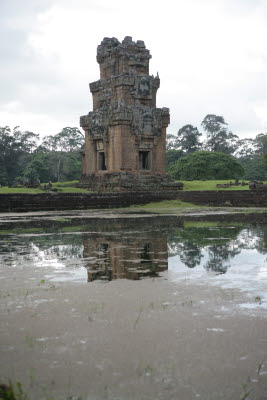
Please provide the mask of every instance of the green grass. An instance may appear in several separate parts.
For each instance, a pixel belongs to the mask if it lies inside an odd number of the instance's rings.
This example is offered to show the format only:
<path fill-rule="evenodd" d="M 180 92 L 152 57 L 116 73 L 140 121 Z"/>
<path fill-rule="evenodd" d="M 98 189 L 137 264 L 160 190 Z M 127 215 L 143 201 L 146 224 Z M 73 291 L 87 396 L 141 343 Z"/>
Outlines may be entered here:
<path fill-rule="evenodd" d="M 184 226 L 185 228 L 189 228 L 193 227 L 195 228 L 212 227 L 216 227 L 218 226 L 218 222 L 216 221 L 186 221 L 184 222 Z"/>
<path fill-rule="evenodd" d="M 32 227 L 34 228 L 17 228 L 10 230 L 0 230 L 0 235 L 15 234 L 28 234 L 32 233 L 36 234 L 38 233 L 42 233 L 44 232 L 43 228 L 36 228 Z"/>
<path fill-rule="evenodd" d="M 178 209 L 189 208 L 201 208 L 202 206 L 197 205 L 179 200 L 164 200 L 164 201 L 145 204 L 146 205 L 134 205 L 128 208 L 129 211 L 129 209 L 134 212 L 135 211 L 145 211 L 153 213 L 154 212 L 159 212 L 170 213 L 174 212 Z"/>
<path fill-rule="evenodd" d="M 199 207 L 194 204 L 186 202 L 184 202 L 180 200 L 164 200 L 160 202 L 149 203 L 145 205 L 139 206 L 133 206 L 136 207 L 144 209 L 159 208 L 172 208 L 194 207 Z"/>
<path fill-rule="evenodd" d="M 243 227 L 245 224 L 242 222 L 232 222 L 214 221 L 185 221 L 184 223 L 184 227 L 187 228 L 196 228 L 223 227 L 231 226 L 232 227 Z"/>
<path fill-rule="evenodd" d="M 216 185 L 219 184 L 229 183 L 230 181 L 234 182 L 234 180 L 210 180 L 206 181 L 182 181 L 184 184 L 184 190 L 187 191 L 224 190 L 249 190 L 249 185 L 243 186 L 232 186 L 228 188 L 216 188 Z M 70 181 L 68 182 L 57 182 L 53 183 L 53 188 L 57 188 L 60 189 L 60 193 L 87 193 L 91 192 L 85 189 L 81 188 L 74 187 L 79 181 Z M 0 194 L 3 193 L 44 193 L 44 191 L 38 188 L 34 188 L 20 187 L 16 188 L 2 187 L 0 189 Z M 244 182 L 249 182 L 248 180 Z M 45 184 L 43 182 L 42 186 Z"/>
<path fill-rule="evenodd" d="M 22 187 L 14 188 L 10 188 L 6 186 L 0 188 L 0 194 L 5 193 L 43 193 L 43 191 L 39 189 L 31 188 Z"/>
<path fill-rule="evenodd" d="M 86 225 L 81 225 L 77 226 L 70 226 L 57 228 L 60 230 L 58 231 L 65 232 L 77 232 L 83 230 L 84 230 L 89 227 Z"/>
<path fill-rule="evenodd" d="M 28 397 L 23 390 L 20 382 L 16 382 L 16 384 L 14 384 L 10 381 L 9 380 L 9 384 L 1 384 L 0 387 L 0 399 L 7 400 L 26 400 L 29 398 Z"/>
<path fill-rule="evenodd" d="M 0 399 L 3 400 L 29 400 L 28 396 L 25 392 L 20 382 L 16 382 L 14 383 L 9 380 L 8 384 L 2 383 L 0 383 Z M 50 393 L 46 393 L 47 391 L 45 387 L 43 389 L 46 394 L 45 399 L 48 400 L 56 400 L 53 395 L 50 395 Z M 75 396 L 69 395 L 71 396 L 67 396 L 66 400 L 82 400 L 84 399 L 80 396 Z M 32 399 L 32 395 L 30 398 Z M 42 398 L 44 398 L 43 395 Z"/>
<path fill-rule="evenodd" d="M 234 180 L 209 180 L 205 181 L 182 181 L 184 184 L 184 189 L 182 190 L 188 191 L 209 190 L 249 190 L 249 186 L 248 185 L 244 186 L 238 185 L 240 186 L 232 186 L 228 188 L 216 188 L 216 185 L 219 184 L 229 183 L 230 181 L 234 182 Z M 247 183 L 250 181 L 244 181 Z"/>
<path fill-rule="evenodd" d="M 60 193 L 88 193 L 89 191 L 85 189 L 74 187 L 58 187 L 60 190 L 61 188 Z M 58 186 L 54 186 L 52 187 L 56 187 Z"/>
<path fill-rule="evenodd" d="M 53 185 L 60 186 L 60 185 L 64 186 L 68 186 L 77 184 L 79 182 L 78 180 L 74 180 L 72 181 L 58 182 L 54 182 Z M 47 182 L 46 184 L 48 184 Z"/>
<path fill-rule="evenodd" d="M 25 187 L 11 188 L 5 186 L 0 188 L 0 194 L 5 193 L 31 193 L 37 194 L 40 193 L 47 193 L 47 191 L 42 190 L 38 188 L 29 188 Z M 54 185 L 53 183 L 53 188 L 58 188 L 60 189 L 59 193 L 88 193 L 88 190 L 80 188 L 64 186 L 64 187 L 57 186 L 56 182 Z M 44 185 L 43 183 L 42 186 Z"/>

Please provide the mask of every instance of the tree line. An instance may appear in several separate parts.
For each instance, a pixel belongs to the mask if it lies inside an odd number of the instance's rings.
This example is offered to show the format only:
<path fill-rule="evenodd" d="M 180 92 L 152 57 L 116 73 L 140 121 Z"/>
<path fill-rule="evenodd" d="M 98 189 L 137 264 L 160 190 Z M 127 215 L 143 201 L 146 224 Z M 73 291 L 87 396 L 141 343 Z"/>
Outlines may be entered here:
<path fill-rule="evenodd" d="M 267 170 L 267 132 L 258 134 L 254 139 L 249 138 L 241 139 L 230 131 L 228 126 L 223 117 L 212 114 L 208 114 L 202 121 L 201 126 L 205 135 L 192 125 L 188 124 L 179 129 L 177 135 L 167 135 L 167 170 L 176 179 L 227 179 L 237 178 L 262 180 L 266 178 Z M 81 170 L 81 162 L 80 151 L 84 144 L 84 135 L 77 127 L 65 127 L 58 134 L 46 136 L 41 140 L 38 134 L 28 131 L 22 131 L 18 126 L 11 130 L 10 126 L 0 127 L 0 185 L 4 186 L 16 183 L 34 182 L 41 181 L 39 183 L 76 180 L 80 178 Z"/>
<path fill-rule="evenodd" d="M 258 134 L 255 139 L 249 138 L 241 139 L 236 135 L 231 132 L 223 116 L 219 116 L 212 114 L 206 115 L 201 124 L 205 135 L 192 125 L 188 124 L 179 129 L 177 135 L 167 135 L 167 168 L 169 173 L 176 179 L 225 179 L 240 178 L 249 180 L 253 179 L 262 180 L 266 179 L 267 169 L 267 132 Z"/>
<path fill-rule="evenodd" d="M 40 141 L 40 135 L 29 131 L 23 131 L 17 126 L 13 130 L 8 126 L 0 127 L 0 185 L 4 186 L 16 183 L 21 183 L 68 181 L 79 179 L 81 172 L 81 162 L 80 151 L 84 143 L 84 135 L 78 128 L 66 127 L 61 130 L 58 134 L 46 136 Z"/>

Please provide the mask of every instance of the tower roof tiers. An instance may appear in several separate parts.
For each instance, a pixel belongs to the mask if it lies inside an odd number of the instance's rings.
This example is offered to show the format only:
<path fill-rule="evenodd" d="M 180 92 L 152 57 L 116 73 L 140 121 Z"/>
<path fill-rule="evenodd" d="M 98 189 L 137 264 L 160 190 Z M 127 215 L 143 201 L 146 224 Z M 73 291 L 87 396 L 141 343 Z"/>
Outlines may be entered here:
<path fill-rule="evenodd" d="M 117 38 L 104 38 L 101 43 L 97 48 L 97 61 L 100 65 L 100 76 L 102 80 L 104 78 L 108 79 L 116 75 L 127 72 L 139 75 L 142 74 L 149 74 L 149 61 L 151 57 L 149 50 L 145 46 L 144 42 L 140 40 L 134 42 L 130 36 L 126 36 L 121 44 Z"/>
<path fill-rule="evenodd" d="M 160 84 L 160 80 L 157 74 L 156 77 L 148 75 L 133 75 L 126 72 L 108 79 L 103 79 L 90 83 L 90 90 L 93 95 L 93 109 L 95 110 L 101 108 L 105 104 L 108 106 L 117 106 L 118 102 L 123 101 L 128 106 L 132 106 L 140 103 L 141 105 L 155 107 L 156 105 L 156 94 Z"/>

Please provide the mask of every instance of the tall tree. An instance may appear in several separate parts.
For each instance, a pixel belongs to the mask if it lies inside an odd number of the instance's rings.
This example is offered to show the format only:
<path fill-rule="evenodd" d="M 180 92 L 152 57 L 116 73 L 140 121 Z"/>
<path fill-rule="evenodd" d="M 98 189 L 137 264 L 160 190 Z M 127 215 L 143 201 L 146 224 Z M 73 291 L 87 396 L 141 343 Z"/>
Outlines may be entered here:
<path fill-rule="evenodd" d="M 254 139 L 248 138 L 244 138 L 246 139 L 241 139 L 237 141 L 237 147 L 235 152 L 235 156 L 241 159 L 245 159 L 244 160 L 253 158 L 255 156 L 256 148 L 256 144 Z"/>
<path fill-rule="evenodd" d="M 264 146 L 265 150 L 263 154 L 262 155 L 262 160 L 263 164 L 267 170 L 267 134 L 264 140 Z M 265 178 L 267 178 L 267 174 L 265 174 Z"/>
<path fill-rule="evenodd" d="M 0 163 L 1 177 L 0 184 L 12 184 L 16 177 L 16 176 L 20 175 L 29 159 L 29 155 L 28 151 L 31 146 L 30 143 L 32 144 L 32 138 L 24 132 L 20 131 L 19 127 L 15 127 L 12 132 L 9 126 L 4 127 L 0 127 Z"/>
<path fill-rule="evenodd" d="M 40 137 L 40 135 L 29 131 L 25 131 L 23 132 L 22 132 L 20 140 L 21 140 L 21 144 L 23 148 L 23 150 L 27 153 L 32 153 L 36 150 L 38 146 L 38 142 Z"/>
<path fill-rule="evenodd" d="M 212 114 L 208 114 L 203 120 L 201 124 L 207 135 L 206 148 L 207 150 L 219 152 L 227 154 L 233 154 L 236 148 L 237 148 L 237 144 L 238 136 L 233 134 L 232 132 L 228 130 L 228 125 L 225 121 L 223 117 Z"/>
<path fill-rule="evenodd" d="M 241 164 L 243 165 L 244 171 L 244 176 L 241 178 L 248 180 L 263 180 L 267 178 L 267 162 L 265 166 L 263 156 L 255 156 L 257 157 L 240 159 Z"/>
<path fill-rule="evenodd" d="M 39 153 L 46 153 L 52 151 L 56 151 L 57 145 L 55 138 L 55 136 L 51 135 L 47 136 L 45 136 L 40 146 L 37 148 L 36 152 Z"/>
<path fill-rule="evenodd" d="M 265 133 L 261 133 L 256 136 L 255 140 L 256 150 L 256 154 L 261 156 L 262 155 L 265 153 L 267 153 L 267 132 Z"/>
<path fill-rule="evenodd" d="M 45 136 L 41 144 L 37 150 L 38 153 L 54 151 L 73 152 L 81 149 L 84 142 L 84 136 L 82 132 L 78 128 L 74 127 L 64 127 L 58 134 L 54 135 Z"/>
<path fill-rule="evenodd" d="M 57 149 L 61 151 L 73 152 L 74 151 L 79 150 L 82 146 L 84 142 L 84 135 L 78 128 L 74 127 L 67 127 L 63 128 L 55 137 L 55 138 L 57 145 Z"/>
<path fill-rule="evenodd" d="M 172 134 L 167 134 L 166 137 L 166 148 L 167 152 L 169 150 L 175 150 L 177 149 L 176 136 Z"/>
<path fill-rule="evenodd" d="M 31 182 L 35 181 L 39 179 L 41 183 L 52 181 L 52 182 L 70 180 L 76 180 L 80 178 L 81 168 L 81 164 L 80 157 L 79 153 L 75 152 L 71 153 L 63 152 L 51 152 L 42 154 L 38 153 L 34 154 L 24 170 L 23 175 L 26 178 Z"/>
<path fill-rule="evenodd" d="M 179 130 L 177 134 L 177 138 L 176 142 L 178 147 L 179 148 L 187 154 L 193 153 L 194 152 L 200 150 L 201 146 L 200 138 L 203 134 L 199 132 L 197 128 L 190 124 L 188 124 L 179 129 Z"/>

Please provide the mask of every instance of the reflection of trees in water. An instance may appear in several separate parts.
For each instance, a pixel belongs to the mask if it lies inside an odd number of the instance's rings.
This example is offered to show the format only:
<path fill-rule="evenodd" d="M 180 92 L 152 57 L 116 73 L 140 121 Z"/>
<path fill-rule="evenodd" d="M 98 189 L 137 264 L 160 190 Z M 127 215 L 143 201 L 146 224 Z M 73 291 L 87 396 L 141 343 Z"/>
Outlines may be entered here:
<path fill-rule="evenodd" d="M 172 228 L 162 228 L 152 225 L 148 228 L 139 226 L 135 227 L 133 222 L 130 230 L 124 229 L 122 222 L 118 229 L 113 226 L 103 226 L 99 224 L 96 230 L 86 233 L 61 232 L 45 235 L 15 235 L 2 237 L 0 249 L 0 263 L 10 265 L 17 261 L 23 263 L 39 261 L 47 259 L 58 259 L 66 262 L 70 260 L 73 264 L 77 258 L 89 264 L 90 260 L 85 259 L 86 247 L 89 247 L 87 252 L 95 261 L 91 263 L 93 273 L 98 270 L 110 279 L 116 277 L 127 277 L 131 279 L 138 279 L 142 276 L 156 276 L 168 266 L 166 250 L 166 240 L 168 234 L 168 251 L 169 257 L 179 255 L 181 262 L 189 268 L 193 268 L 200 264 L 204 256 L 209 258 L 203 267 L 217 273 L 225 273 L 231 264 L 230 260 L 236 256 L 243 249 L 254 249 L 263 254 L 267 254 L 267 227 L 260 226 L 244 228 L 240 226 L 204 227 L 188 227 L 176 229 Z"/>
<path fill-rule="evenodd" d="M 239 235 L 237 239 L 239 247 L 243 249 L 256 249 L 259 253 L 263 254 L 267 253 L 267 226 L 262 226 L 260 227 L 254 227 L 247 229 L 242 230 Z"/>
<path fill-rule="evenodd" d="M 47 249 L 43 250 L 46 257 L 59 258 L 57 259 L 63 260 L 73 258 L 82 258 L 83 256 L 83 246 L 81 245 L 70 244 L 66 245 L 58 245 L 52 246 Z"/>
<path fill-rule="evenodd" d="M 179 255 L 181 260 L 187 267 L 192 268 L 193 268 L 201 263 L 201 259 L 203 256 L 201 250 L 201 248 L 193 243 L 187 240 L 176 243 L 175 236 L 173 239 L 173 236 L 170 242 L 170 238 L 169 237 L 168 246 L 168 252 L 170 257 L 177 255 Z"/>
<path fill-rule="evenodd" d="M 157 277 L 162 272 L 168 268 L 167 237 L 167 233 L 162 229 L 157 226 L 139 226 L 139 230 L 133 230 L 134 224 L 132 223 L 131 229 L 126 227 L 124 231 L 122 222 L 117 230 L 117 225 L 111 226 L 104 226 L 102 232 L 101 225 L 90 227 L 90 232 L 72 232 L 40 234 L 33 234 L 8 237 L 4 245 L 0 246 L 0 262 L 4 259 L 5 265 L 19 264 L 24 265 L 31 264 L 46 265 L 46 262 L 53 264 L 56 260 L 67 266 L 83 266 L 87 267 L 88 273 L 88 280 L 100 279 L 107 280 L 120 278 L 137 279 L 144 277 Z"/>
<path fill-rule="evenodd" d="M 27 262 L 37 262 L 46 259 L 56 259 L 60 260 L 81 259 L 83 256 L 83 250 L 82 239 L 77 235 L 47 234 L 49 235 L 22 235 L 9 237 L 4 246 L 1 245 L 0 252 L 3 261 L 8 264 L 12 264 L 16 261 L 20 263 L 24 261 Z"/>
<path fill-rule="evenodd" d="M 218 274 L 222 274 L 227 272 L 227 269 L 231 266 L 228 263 L 230 259 L 235 257 L 235 256 L 241 252 L 241 249 L 240 249 L 230 241 L 224 244 L 215 244 L 211 246 L 209 246 L 207 250 L 208 250 L 209 259 L 205 265 L 204 266 L 205 269 L 216 272 Z"/>
<path fill-rule="evenodd" d="M 243 229 L 242 227 L 229 227 L 208 228 L 206 227 L 187 227 L 180 229 L 168 236 L 168 248 L 169 256 L 179 255 L 181 261 L 189 268 L 193 268 L 201 263 L 201 260 L 205 252 L 209 258 L 204 266 L 207 270 L 215 272 L 219 274 L 225 273 L 230 266 L 230 260 L 240 253 L 242 249 L 255 249 L 259 252 L 265 254 L 267 251 L 267 227 L 257 227 Z"/>
<path fill-rule="evenodd" d="M 81 236 L 76 234 L 66 234 L 58 233 L 58 234 L 39 236 L 32 238 L 31 245 L 32 250 L 36 255 L 40 254 L 40 258 L 44 258 L 49 259 L 56 258 L 60 260 L 65 260 L 77 258 L 81 259 L 83 256 L 83 248 Z"/>

